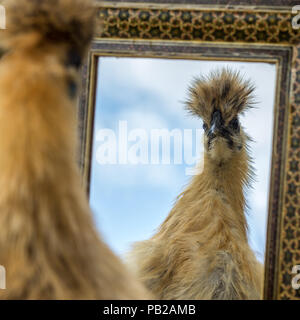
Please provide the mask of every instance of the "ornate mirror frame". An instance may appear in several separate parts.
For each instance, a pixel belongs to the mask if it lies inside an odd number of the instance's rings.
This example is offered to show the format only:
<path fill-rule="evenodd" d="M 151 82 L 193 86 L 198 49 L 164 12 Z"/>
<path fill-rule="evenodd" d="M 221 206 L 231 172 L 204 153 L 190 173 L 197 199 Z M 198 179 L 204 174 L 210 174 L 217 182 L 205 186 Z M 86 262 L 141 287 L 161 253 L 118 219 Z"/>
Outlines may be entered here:
<path fill-rule="evenodd" d="M 292 29 L 292 7 L 297 4 L 296 1 L 262 0 L 247 1 L 203 0 L 127 0 L 127 1 L 95 1 L 98 10 L 97 31 L 89 55 L 88 61 L 83 69 L 82 78 L 82 92 L 79 105 L 80 155 L 80 163 L 85 185 L 89 191 L 92 143 L 95 105 L 96 74 L 98 58 L 102 56 L 175 58 L 180 59 L 225 60 L 250 61 L 274 63 L 277 69 L 277 85 L 274 114 L 272 162 L 270 185 L 268 225 L 265 264 L 264 299 L 300 299 L 300 290 L 293 289 L 291 283 L 294 276 L 292 269 L 294 265 L 300 264 L 300 226 L 299 181 L 300 141 L 300 31 Z"/>

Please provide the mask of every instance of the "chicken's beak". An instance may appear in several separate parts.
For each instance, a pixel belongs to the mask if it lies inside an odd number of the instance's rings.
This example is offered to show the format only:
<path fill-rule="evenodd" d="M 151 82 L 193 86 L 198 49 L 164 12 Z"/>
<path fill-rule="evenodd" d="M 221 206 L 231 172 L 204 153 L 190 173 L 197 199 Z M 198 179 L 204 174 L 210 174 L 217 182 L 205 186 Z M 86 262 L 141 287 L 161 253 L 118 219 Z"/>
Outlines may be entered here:
<path fill-rule="evenodd" d="M 211 137 L 217 136 L 222 130 L 223 123 L 224 123 L 221 112 L 218 110 L 216 110 L 212 115 L 211 123 L 210 124 L 210 128 L 208 132 L 208 136 Z"/>

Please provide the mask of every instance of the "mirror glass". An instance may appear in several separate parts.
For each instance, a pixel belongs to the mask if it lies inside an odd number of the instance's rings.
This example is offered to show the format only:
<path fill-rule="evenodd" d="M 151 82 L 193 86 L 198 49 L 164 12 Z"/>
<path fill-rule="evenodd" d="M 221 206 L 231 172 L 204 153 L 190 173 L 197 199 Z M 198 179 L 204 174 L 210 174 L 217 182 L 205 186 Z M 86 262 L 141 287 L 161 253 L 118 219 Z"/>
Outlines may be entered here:
<path fill-rule="evenodd" d="M 187 96 L 187 89 L 194 77 L 208 74 L 216 68 L 229 67 L 240 72 L 255 84 L 256 108 L 248 111 L 241 119 L 242 125 L 253 140 L 250 145 L 256 173 L 256 177 L 251 189 L 247 190 L 246 198 L 249 205 L 247 216 L 249 227 L 249 241 L 259 260 L 263 262 L 265 249 L 267 216 L 268 212 L 268 196 L 272 150 L 272 137 L 276 74 L 276 65 L 270 63 L 238 61 L 216 61 L 165 59 L 100 57 L 98 65 L 91 177 L 90 194 L 90 201 L 95 217 L 95 221 L 105 240 L 118 255 L 123 256 L 130 248 L 132 242 L 149 238 L 168 215 L 176 198 L 184 189 L 195 172 L 195 164 L 201 160 L 203 154 L 202 137 L 203 133 L 201 120 L 190 116 L 183 107 Z"/>

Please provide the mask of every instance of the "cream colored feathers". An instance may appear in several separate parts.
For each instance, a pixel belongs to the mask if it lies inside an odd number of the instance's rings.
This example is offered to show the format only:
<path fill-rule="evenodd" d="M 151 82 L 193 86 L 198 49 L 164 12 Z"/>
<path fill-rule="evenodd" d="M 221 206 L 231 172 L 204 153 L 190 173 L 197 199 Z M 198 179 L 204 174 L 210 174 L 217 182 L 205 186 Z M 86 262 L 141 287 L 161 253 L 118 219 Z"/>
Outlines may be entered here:
<path fill-rule="evenodd" d="M 148 288 L 160 299 L 260 299 L 262 280 L 262 268 L 249 246 L 247 236 L 247 224 L 245 214 L 245 201 L 244 190 L 251 177 L 250 161 L 247 148 L 247 137 L 240 124 L 238 118 L 239 114 L 251 106 L 253 88 L 249 82 L 242 79 L 240 75 L 229 70 L 222 70 L 211 74 L 208 78 L 202 78 L 195 81 L 190 89 L 190 96 L 186 106 L 191 112 L 203 119 L 205 155 L 202 173 L 194 177 L 187 188 L 178 198 L 173 208 L 154 236 L 148 240 L 136 243 L 129 257 L 129 263 L 134 266 L 138 276 Z"/>
<path fill-rule="evenodd" d="M 78 70 L 84 58 L 93 34 L 93 16 L 92 1 L 82 0 L 8 0 L 4 3 L 7 9 L 8 27 L 1 38 L 0 45 L 8 50 L 0 62 L 0 222 L 0 264 L 6 268 L 7 276 L 7 289 L 0 292 L 0 298 L 5 299 L 141 299 L 149 297 L 148 293 L 128 272 L 122 264 L 99 238 L 94 226 L 86 195 L 81 185 L 79 172 L 76 161 L 76 86 L 79 76 Z"/>

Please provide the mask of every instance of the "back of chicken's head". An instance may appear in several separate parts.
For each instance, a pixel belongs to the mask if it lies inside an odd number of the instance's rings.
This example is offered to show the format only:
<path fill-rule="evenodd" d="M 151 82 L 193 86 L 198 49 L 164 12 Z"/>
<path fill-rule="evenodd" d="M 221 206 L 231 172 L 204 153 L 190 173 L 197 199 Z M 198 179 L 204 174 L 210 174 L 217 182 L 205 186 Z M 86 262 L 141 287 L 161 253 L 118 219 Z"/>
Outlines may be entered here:
<path fill-rule="evenodd" d="M 43 58 L 43 68 L 45 73 L 49 72 L 55 77 L 55 69 L 60 78 L 66 78 L 67 90 L 72 95 L 78 71 L 82 64 L 93 36 L 95 11 L 92 0 L 4 0 L 3 4 L 6 10 L 6 16 L 7 20 L 6 29 L 1 34 L 0 47 L 5 49 L 8 54 L 12 54 L 16 53 L 32 59 L 32 63 L 41 64 Z"/>

